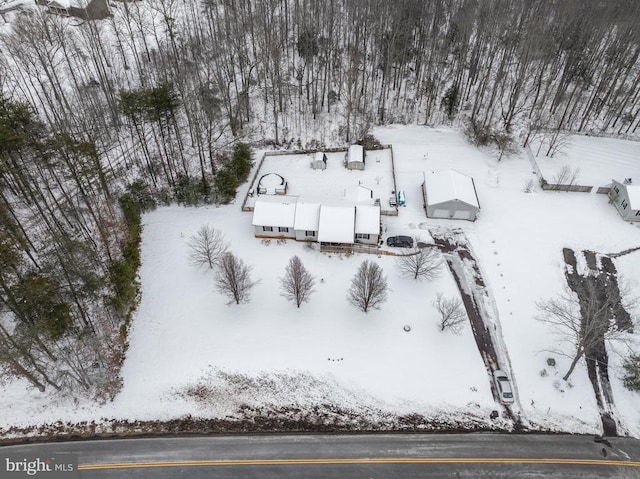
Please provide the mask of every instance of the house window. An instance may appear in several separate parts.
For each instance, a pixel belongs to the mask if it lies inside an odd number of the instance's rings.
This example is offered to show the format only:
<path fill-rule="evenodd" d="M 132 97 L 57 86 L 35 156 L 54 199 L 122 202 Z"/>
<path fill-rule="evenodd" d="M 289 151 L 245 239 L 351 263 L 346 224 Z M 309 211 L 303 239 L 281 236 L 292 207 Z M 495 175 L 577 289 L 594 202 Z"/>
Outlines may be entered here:
<path fill-rule="evenodd" d="M 614 188 L 614 191 L 617 193 L 619 193 L 619 189 L 616 185 Z"/>
<path fill-rule="evenodd" d="M 305 232 L 305 236 L 308 237 L 315 237 L 316 235 L 316 231 L 308 230 L 306 231 Z"/>
<path fill-rule="evenodd" d="M 278 231 L 282 233 L 282 232 L 286 233 L 289 232 L 289 228 L 287 227 L 280 227 L 279 226 Z"/>
<path fill-rule="evenodd" d="M 623 200 L 621 203 L 621 207 L 622 205 L 623 209 L 627 209 L 628 203 L 627 205 L 626 200 Z"/>
<path fill-rule="evenodd" d="M 267 232 L 271 232 L 273 231 L 273 227 L 267 226 L 263 226 L 263 231 Z"/>
<path fill-rule="evenodd" d="M 356 239 L 363 239 L 368 240 L 370 239 L 370 235 L 368 234 L 358 234 L 360 233 L 356 234 Z"/>
<path fill-rule="evenodd" d="M 640 210 L 636 212 L 635 216 L 640 216 Z"/>

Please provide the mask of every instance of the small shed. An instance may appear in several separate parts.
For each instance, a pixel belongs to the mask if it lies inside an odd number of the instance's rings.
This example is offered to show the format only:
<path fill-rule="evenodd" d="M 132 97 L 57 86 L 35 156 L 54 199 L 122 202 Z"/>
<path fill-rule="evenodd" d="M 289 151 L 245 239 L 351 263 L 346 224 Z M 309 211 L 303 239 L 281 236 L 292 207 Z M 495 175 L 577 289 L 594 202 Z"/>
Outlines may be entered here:
<path fill-rule="evenodd" d="M 296 240 L 307 241 L 317 241 L 318 237 L 320 210 L 321 206 L 319 202 L 309 201 L 299 198 L 297 204 L 295 213 L 294 224 L 295 236 Z"/>
<path fill-rule="evenodd" d="M 608 194 L 611 203 L 613 203 L 622 218 L 627 221 L 635 222 L 640 221 L 640 185 L 634 185 L 631 178 L 627 178 L 622 183 L 612 179 L 611 189 Z"/>
<path fill-rule="evenodd" d="M 373 244 L 377 244 L 379 239 L 381 226 L 380 219 L 380 206 L 364 205 L 356 205 L 355 222 L 355 243 Z"/>
<path fill-rule="evenodd" d="M 353 170 L 365 170 L 365 155 L 364 148 L 360 145 L 351 145 L 347 153 L 346 161 L 346 165 L 348 169 Z"/>
<path fill-rule="evenodd" d="M 472 178 L 454 170 L 446 170 L 435 172 L 424 172 L 423 192 L 427 218 L 460 219 L 474 221 L 480 209 L 474 182 Z"/>
<path fill-rule="evenodd" d="M 355 206 L 338 205 L 334 206 L 328 205 L 321 205 L 320 210 L 318 236 L 318 241 L 322 243 L 343 244 L 354 244 L 355 219 Z"/>
<path fill-rule="evenodd" d="M 267 197 L 259 199 L 255 202 L 252 222 L 256 237 L 289 238 L 295 238 L 294 224 L 296 208 L 296 197 Z"/>
<path fill-rule="evenodd" d="M 326 154 L 322 152 L 316 152 L 312 161 L 311 164 L 312 169 L 317 170 L 325 170 L 327 166 L 327 163 L 328 159 Z"/>

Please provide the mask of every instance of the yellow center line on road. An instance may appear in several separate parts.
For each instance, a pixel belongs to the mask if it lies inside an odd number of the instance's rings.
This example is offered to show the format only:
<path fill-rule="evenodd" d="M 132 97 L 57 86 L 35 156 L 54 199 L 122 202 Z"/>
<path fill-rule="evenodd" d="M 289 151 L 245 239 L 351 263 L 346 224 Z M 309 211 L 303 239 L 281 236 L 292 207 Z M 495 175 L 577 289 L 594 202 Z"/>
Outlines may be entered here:
<path fill-rule="evenodd" d="M 526 464 L 549 465 L 576 465 L 599 466 L 640 467 L 640 462 L 630 461 L 578 459 L 513 458 L 327 458 L 325 459 L 301 459 L 241 460 L 209 460 L 175 461 L 141 462 L 102 464 L 91 464 L 79 465 L 78 470 L 125 469 L 166 467 L 231 466 L 279 466 L 302 465 L 363 465 L 386 464 Z"/>

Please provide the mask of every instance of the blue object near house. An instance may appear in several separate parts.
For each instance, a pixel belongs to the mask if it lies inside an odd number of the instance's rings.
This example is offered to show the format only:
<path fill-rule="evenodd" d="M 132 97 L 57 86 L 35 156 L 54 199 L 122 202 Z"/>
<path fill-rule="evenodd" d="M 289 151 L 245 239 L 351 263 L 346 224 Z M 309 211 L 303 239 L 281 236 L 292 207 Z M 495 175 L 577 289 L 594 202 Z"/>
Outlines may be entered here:
<path fill-rule="evenodd" d="M 399 190 L 397 196 L 397 202 L 399 206 L 405 206 L 406 204 L 405 194 L 403 190 Z"/>

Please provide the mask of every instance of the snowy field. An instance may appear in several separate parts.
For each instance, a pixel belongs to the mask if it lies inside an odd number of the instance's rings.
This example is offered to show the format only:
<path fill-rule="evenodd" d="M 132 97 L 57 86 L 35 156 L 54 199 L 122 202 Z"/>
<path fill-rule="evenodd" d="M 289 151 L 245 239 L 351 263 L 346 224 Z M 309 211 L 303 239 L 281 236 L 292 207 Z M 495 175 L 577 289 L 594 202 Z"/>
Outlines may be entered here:
<path fill-rule="evenodd" d="M 596 138 L 578 135 L 570 136 L 566 145 L 552 158 L 544 156 L 544 151 L 540 152 L 537 161 L 545 179 L 550 183 L 555 183 L 554 179 L 565 165 L 578 173 L 576 184 L 598 187 L 610 185 L 612 178 L 621 181 L 630 177 L 640 183 L 640 143 L 632 141 L 625 141 L 609 138 Z M 537 149 L 534 144 L 532 148 L 533 153 L 537 155 Z"/>
<path fill-rule="evenodd" d="M 449 220 L 425 220 L 420 199 L 420 171 L 453 168 L 474 178 L 481 209 L 479 219 L 474 223 L 459 222 L 471 242 L 494 296 L 523 416 L 532 422 L 571 430 L 584 426 L 572 423 L 571 417 L 599 429 L 600 420 L 593 392 L 582 360 L 570 379 L 571 388 L 563 387 L 560 379 L 569 367 L 569 359 L 546 350 L 564 348 L 546 326 L 536 320 L 535 301 L 553 296 L 565 285 L 562 248 L 587 249 L 602 253 L 611 253 L 640 245 L 640 229 L 622 221 L 605 195 L 543 191 L 523 193 L 528 179 L 535 179 L 525 155 L 503 159 L 499 164 L 489 153 L 470 147 L 456 131 L 414 127 L 400 127 L 373 130 L 381 142 L 393 144 L 395 156 L 404 160 L 397 162 L 398 188 L 407 190 L 407 210 L 411 207 L 410 216 L 402 209 L 393 228 L 394 232 L 437 223 L 451 225 Z M 625 172 L 639 172 L 640 143 L 628 141 L 579 136 L 573 139 L 582 146 L 578 158 L 584 158 L 584 151 L 597 150 L 603 169 L 612 161 L 627 160 Z M 611 372 L 618 410 L 629 433 L 640 436 L 640 397 L 622 389 L 620 357 Z M 640 283 L 640 252 L 617 260 L 626 279 Z M 555 368 L 548 367 L 545 360 L 551 356 L 558 362 Z M 622 266 L 635 258 L 637 269 Z M 546 368 L 546 377 L 540 374 Z"/>
<path fill-rule="evenodd" d="M 140 276 L 143 292 L 130 334 L 130 344 L 123 370 L 124 387 L 113 403 L 96 407 L 81 399 L 78 405 L 25 391 L 20 380 L 4 385 L 0 408 L 8 413 L 0 417 L 0 427 L 32 424 L 59 419 L 63 421 L 98 420 L 102 418 L 135 419 L 171 419 L 188 415 L 211 418 L 237 417 L 240 407 L 297 407 L 303 409 L 329 403 L 363 414 L 379 411 L 400 414 L 415 413 L 442 420 L 464 415 L 488 422 L 489 411 L 497 408 L 491 394 L 489 380 L 468 325 L 460 335 L 438 332 L 432 304 L 435 294 L 457 295 L 455 284 L 446 270 L 434 283 L 418 283 L 399 276 L 392 256 L 326 255 L 293 241 L 268 243 L 252 237 L 251 214 L 240 212 L 241 191 L 235 205 L 197 208 L 165 207 L 145 215 Z M 373 133 L 381 142 L 393 144 L 398 189 L 405 190 L 407 203 L 396 217 L 383 217 L 384 236 L 403 233 L 429 240 L 429 227 L 461 228 L 470 241 L 494 299 L 499 316 L 496 332 L 501 334 L 517 394 L 518 404 L 524 423 L 533 427 L 579 433 L 595 433 L 601 430 L 599 414 L 583 361 L 579 364 L 567 387 L 560 380 L 570 360 L 549 350 L 561 347 L 557 337 L 536 319 L 536 301 L 556 294 L 564 285 L 562 247 L 611 253 L 640 245 L 640 229 L 623 222 L 604 195 L 536 191 L 524 194 L 524 185 L 534 177 L 525 154 L 496 161 L 490 152 L 474 148 L 455 130 L 399 126 L 375 129 Z M 232 305 L 214 289 L 212 272 L 190 266 L 186 240 L 205 223 L 223 231 L 232 251 L 253 267 L 252 276 L 259 281 L 248 304 Z M 420 189 L 424 171 L 452 168 L 473 176 L 482 210 L 477 222 L 426 219 Z M 352 275 L 364 258 L 378 261 L 387 275 L 391 291 L 381 310 L 363 314 L 345 301 Z M 610 344 L 611 378 L 618 414 L 628 435 L 640 436 L 640 397 L 622 388 L 621 354 L 627 354 L 622 344 Z M 298 255 L 318 282 L 310 302 L 298 309 L 279 295 L 278 282 L 291 255 Z M 603 166 L 612 158 L 628 157 L 627 170 L 638 169 L 639 144 L 620 140 L 578 137 L 603 155 Z M 615 260 L 621 274 L 636 287 L 640 282 L 640 251 Z M 294 169 L 284 170 L 292 187 L 302 183 Z M 549 356 L 558 361 L 555 369 L 546 365 Z M 309 158 L 301 158 L 307 175 Z"/>
<path fill-rule="evenodd" d="M 251 207 L 258 197 L 255 193 L 257 189 L 257 184 L 262 176 L 272 173 L 282 176 L 287 182 L 287 194 L 295 196 L 303 195 L 317 197 L 323 199 L 339 199 L 353 197 L 355 190 L 360 185 L 373 191 L 373 198 L 380 198 L 382 211 L 395 211 L 389 204 L 388 200 L 393 194 L 394 187 L 392 162 L 390 149 L 366 150 L 365 170 L 349 170 L 344 165 L 345 152 L 326 153 L 327 157 L 327 168 L 323 170 L 315 170 L 310 167 L 314 155 L 310 154 L 265 156 L 264 160 L 249 191 L 255 195 L 248 198 L 247 205 Z"/>

